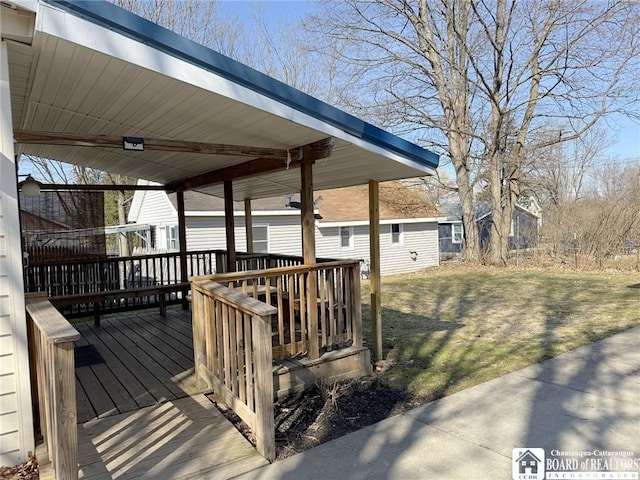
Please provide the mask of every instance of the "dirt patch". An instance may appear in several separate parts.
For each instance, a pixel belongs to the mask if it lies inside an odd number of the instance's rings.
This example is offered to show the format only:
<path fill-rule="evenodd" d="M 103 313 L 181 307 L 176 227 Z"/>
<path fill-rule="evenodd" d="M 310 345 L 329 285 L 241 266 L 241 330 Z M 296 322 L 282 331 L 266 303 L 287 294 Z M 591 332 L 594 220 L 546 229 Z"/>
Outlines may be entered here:
<path fill-rule="evenodd" d="M 404 391 L 393 387 L 378 378 L 371 377 L 354 381 L 338 383 L 317 385 L 307 391 L 290 396 L 275 403 L 276 460 L 280 460 L 357 430 L 417 406 L 420 402 L 409 395 Z M 222 407 L 217 403 L 218 407 L 245 437 L 255 445 L 255 438 L 250 430 L 235 413 Z"/>
<path fill-rule="evenodd" d="M 37 461 L 35 457 L 31 457 L 28 461 L 20 465 L 13 467 L 6 467 L 4 466 L 0 467 L 0 480 L 39 480 L 39 470 Z"/>

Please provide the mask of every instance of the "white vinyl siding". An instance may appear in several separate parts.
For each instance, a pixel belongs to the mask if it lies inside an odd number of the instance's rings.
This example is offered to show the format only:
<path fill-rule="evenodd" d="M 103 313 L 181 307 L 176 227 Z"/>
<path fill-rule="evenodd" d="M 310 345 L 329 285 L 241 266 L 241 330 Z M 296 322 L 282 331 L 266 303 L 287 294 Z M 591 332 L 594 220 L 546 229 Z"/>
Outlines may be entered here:
<path fill-rule="evenodd" d="M 439 252 L 437 226 L 437 222 L 412 223 L 401 223 L 403 245 L 392 244 L 390 240 L 391 230 L 391 225 L 386 224 L 380 225 L 381 274 L 386 275 L 408 273 L 439 265 Z M 316 230 L 316 253 L 318 258 L 337 258 L 369 260 L 369 225 L 353 226 L 353 250 L 336 250 L 336 245 L 339 245 L 339 229 L 334 227 L 322 227 L 321 222 Z M 413 261 L 411 252 L 418 252 Z"/>
<path fill-rule="evenodd" d="M 381 243 L 381 273 L 384 275 L 414 272 L 425 268 L 439 265 L 437 222 L 404 223 L 398 220 L 401 243 L 392 243 L 392 224 L 384 224 L 380 226 Z M 316 238 L 316 254 L 317 258 L 369 259 L 369 225 L 346 226 L 350 231 L 350 248 L 341 248 L 342 240 L 347 238 L 340 235 L 341 227 L 323 227 L 321 222 L 315 226 Z M 254 228 L 268 226 L 268 252 L 298 256 L 302 255 L 302 239 L 300 219 L 299 215 L 260 215 L 254 211 L 253 216 Z M 226 249 L 226 240 L 224 216 L 197 216 L 187 216 L 186 223 L 187 250 Z M 139 222 L 153 224 L 154 221 L 161 221 L 168 225 L 177 225 L 177 213 L 168 200 L 163 213 L 157 212 L 155 217 L 150 217 L 141 213 L 153 210 L 142 204 Z M 246 251 L 246 241 L 244 217 L 236 212 L 234 229 L 237 251 Z M 164 192 L 152 192 L 166 197 Z M 154 209 L 159 207 L 159 203 L 154 203 Z M 145 196 L 145 202 L 150 199 Z"/>
<path fill-rule="evenodd" d="M 146 191 L 142 193 L 135 192 L 140 195 L 144 195 L 136 221 L 136 223 L 154 225 L 164 225 L 168 224 L 173 225 L 177 224 L 177 212 L 171 203 L 166 193 L 161 191 Z"/>
<path fill-rule="evenodd" d="M 2 110 L 0 117 L 0 466 L 11 466 L 24 462 L 35 448 L 33 432 L 31 392 L 27 334 L 27 325 L 23 286 L 23 273 L 18 200 L 16 181 L 17 166 L 15 160 L 13 145 L 13 133 L 7 47 L 6 41 L 0 41 L 0 103 Z"/>
<path fill-rule="evenodd" d="M 25 460 L 29 449 L 33 449 L 31 417 L 31 403 L 29 393 L 29 370 L 26 343 L 16 343 L 16 339 L 26 337 L 26 321 L 24 313 L 23 293 L 22 288 L 12 288 L 12 286 L 22 285 L 22 272 L 19 228 L 8 228 L 6 224 L 11 223 L 11 212 L 7 212 L 7 203 L 2 192 L 0 190 L 0 465 L 14 465 Z M 11 202 L 15 207 L 15 214 L 13 219 L 17 224 L 17 203 Z M 10 236 L 14 231 L 16 235 Z"/>
<path fill-rule="evenodd" d="M 5 217 L 3 210 L 3 196 L 0 191 L 0 465 L 13 465 L 18 463 L 20 447 L 20 428 L 18 414 L 16 374 L 16 361 L 12 321 L 15 316 L 12 303 L 12 296 L 23 292 L 12 291 L 9 276 L 7 231 L 5 224 Z"/>
<path fill-rule="evenodd" d="M 288 215 L 284 216 L 260 216 L 254 215 L 254 250 L 256 242 L 255 228 L 268 226 L 268 253 L 276 253 L 301 256 L 301 229 L 299 216 Z M 187 217 L 187 250 L 226 249 L 226 241 L 224 217 Z M 234 231 L 237 251 L 246 251 L 246 234 L 244 224 L 244 217 L 236 215 Z"/>

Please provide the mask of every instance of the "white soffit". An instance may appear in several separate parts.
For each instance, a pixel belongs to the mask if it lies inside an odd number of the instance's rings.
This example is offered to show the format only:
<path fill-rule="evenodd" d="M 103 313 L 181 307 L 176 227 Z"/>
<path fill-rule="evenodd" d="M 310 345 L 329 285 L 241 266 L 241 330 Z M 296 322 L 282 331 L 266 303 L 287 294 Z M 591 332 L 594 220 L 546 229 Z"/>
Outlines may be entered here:
<path fill-rule="evenodd" d="M 195 52 L 201 65 L 187 55 L 171 54 L 133 37 L 125 35 L 60 8 L 53 2 L 40 4 L 32 47 L 9 41 L 12 104 L 15 130 L 59 132 L 73 134 L 131 136 L 288 149 L 330 137 L 335 139 L 333 155 L 314 164 L 314 186 L 316 190 L 366 183 L 370 178 L 382 181 L 431 174 L 438 162 L 431 153 L 358 120 L 267 77 L 108 4 L 85 2 L 85 7 L 91 9 L 98 5 L 115 18 L 141 23 L 154 35 L 166 36 L 188 52 Z M 111 148 L 20 144 L 18 151 L 167 184 L 249 160 L 245 158 L 214 155 L 152 151 L 134 152 Z M 293 168 L 233 181 L 234 199 L 269 197 L 299 191 L 299 170 Z M 216 61 L 228 62 L 238 72 L 253 75 L 261 82 L 264 93 L 225 76 L 203 61 L 209 55 Z M 222 184 L 196 189 L 222 197 Z M 291 105 L 269 96 L 271 87 L 275 95 L 292 95 Z M 337 122 L 326 122 L 322 116 L 326 112 L 339 118 Z M 299 98 L 307 111 L 296 108 Z M 370 141 L 364 137 L 372 132 Z M 384 140 L 377 145 L 378 136 Z"/>

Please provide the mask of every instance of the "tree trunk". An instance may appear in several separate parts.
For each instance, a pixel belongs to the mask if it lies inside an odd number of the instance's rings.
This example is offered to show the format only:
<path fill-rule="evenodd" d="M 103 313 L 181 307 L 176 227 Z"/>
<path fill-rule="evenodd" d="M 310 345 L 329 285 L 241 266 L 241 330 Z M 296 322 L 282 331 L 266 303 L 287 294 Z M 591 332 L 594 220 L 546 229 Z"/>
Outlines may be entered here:
<path fill-rule="evenodd" d="M 473 188 L 469 180 L 469 172 L 465 170 L 464 162 L 455 162 L 456 172 L 458 183 L 458 190 L 461 207 L 464 239 L 463 244 L 462 255 L 465 261 L 477 263 L 481 260 L 479 236 L 473 205 Z"/>

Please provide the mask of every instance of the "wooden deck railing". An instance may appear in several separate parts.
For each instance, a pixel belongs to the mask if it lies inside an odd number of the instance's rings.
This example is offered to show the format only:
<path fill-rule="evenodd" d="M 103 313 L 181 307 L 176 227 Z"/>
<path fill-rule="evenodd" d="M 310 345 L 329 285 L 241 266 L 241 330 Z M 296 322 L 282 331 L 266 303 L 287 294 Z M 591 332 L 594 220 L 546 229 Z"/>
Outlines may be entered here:
<path fill-rule="evenodd" d="M 32 367 L 32 390 L 37 398 L 41 431 L 47 447 L 47 451 L 54 470 L 56 479 L 71 480 L 78 478 L 78 451 L 75 379 L 74 342 L 81 336 L 51 304 L 47 299 L 45 294 L 27 294 L 26 308 L 29 325 L 29 344 Z"/>
<path fill-rule="evenodd" d="M 192 281 L 192 298 L 195 366 L 196 377 L 201 390 L 203 382 L 246 422 L 256 435 L 256 448 L 268 460 L 275 459 L 275 443 L 271 335 L 271 317 L 277 309 L 245 295 L 237 290 L 233 291 L 211 280 L 201 279 Z"/>
<path fill-rule="evenodd" d="M 245 294 L 277 308 L 277 314 L 272 325 L 274 341 L 273 350 L 274 359 L 307 355 L 314 357 L 311 352 L 327 351 L 349 346 L 362 347 L 362 329 L 359 261 L 326 261 L 320 264 L 275 268 L 257 271 L 247 271 L 219 274 L 195 278 L 201 280 L 209 280 L 220 283 L 232 289 L 240 289 Z M 309 291 L 309 279 L 312 274 L 316 277 L 316 291 Z"/>
<path fill-rule="evenodd" d="M 119 290 L 141 289 L 147 287 L 174 285 L 183 281 L 180 276 L 181 268 L 179 252 L 107 258 L 98 260 L 75 260 L 71 258 L 64 263 L 57 261 L 50 264 L 39 264 L 25 267 L 26 292 L 45 291 L 51 297 L 62 298 L 101 292 L 111 292 Z M 225 272 L 227 252 L 223 250 L 201 250 L 187 252 L 187 276 L 199 276 Z M 238 253 L 236 260 L 236 271 L 255 270 L 303 264 L 302 258 L 288 255 Z M 109 313 L 158 305 L 158 296 L 153 294 L 128 297 L 99 304 L 100 313 Z M 61 310 L 65 316 L 69 318 L 94 314 L 96 305 L 92 302 L 78 302 L 71 305 L 65 305 Z M 170 299 L 169 303 L 177 303 L 183 300 L 179 292 Z"/>
<path fill-rule="evenodd" d="M 273 406 L 274 394 L 272 360 L 302 356 L 316 359 L 322 351 L 348 347 L 362 348 L 362 326 L 360 296 L 360 270 L 358 261 L 329 261 L 319 264 L 293 266 L 191 277 L 195 370 L 199 389 L 206 387 L 212 390 L 249 425 L 255 433 L 258 451 L 270 461 L 275 456 Z"/>

